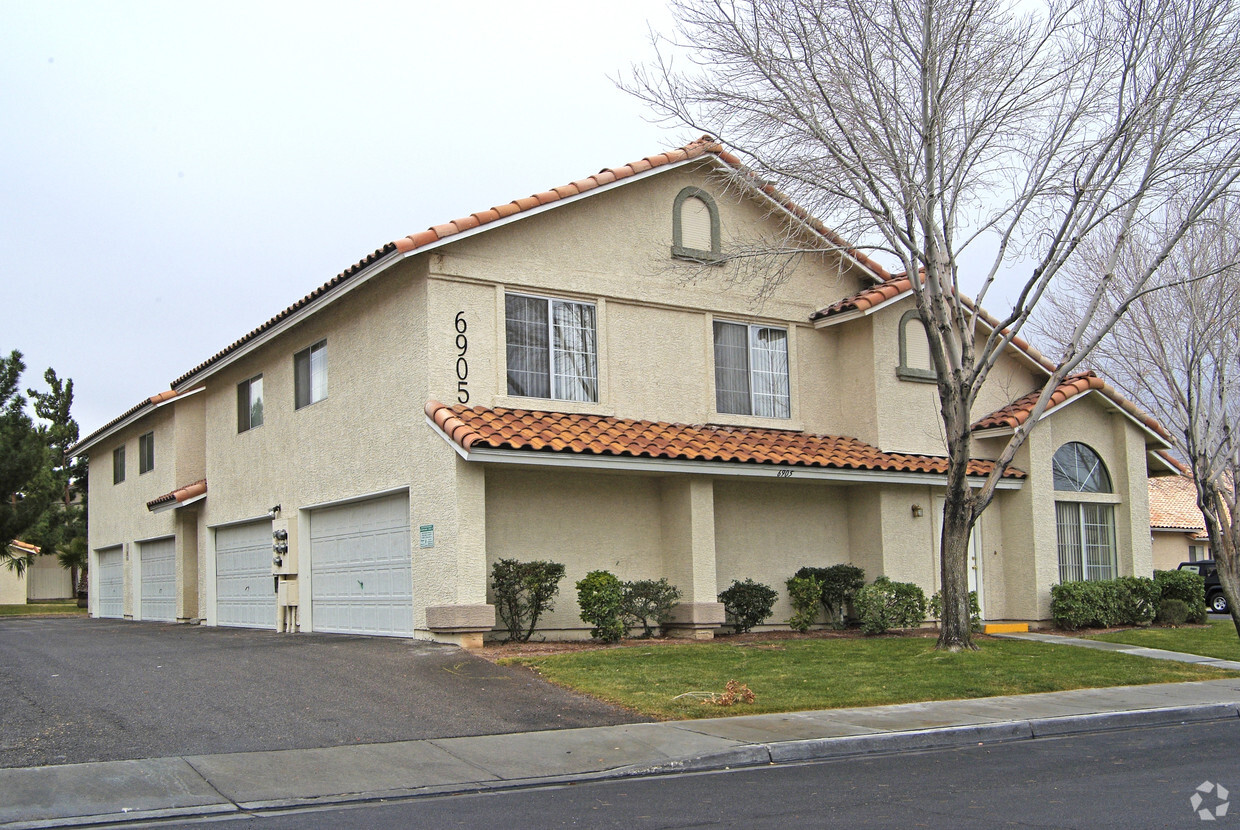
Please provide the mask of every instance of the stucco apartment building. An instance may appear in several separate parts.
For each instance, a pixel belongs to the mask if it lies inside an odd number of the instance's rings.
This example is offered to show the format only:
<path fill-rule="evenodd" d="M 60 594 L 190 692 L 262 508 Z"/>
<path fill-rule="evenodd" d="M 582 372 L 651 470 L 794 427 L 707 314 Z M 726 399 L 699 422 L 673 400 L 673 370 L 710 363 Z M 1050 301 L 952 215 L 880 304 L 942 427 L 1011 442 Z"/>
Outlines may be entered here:
<path fill-rule="evenodd" d="M 854 251 L 804 256 L 759 303 L 752 285 L 735 285 L 719 261 L 731 245 L 786 230 L 838 240 L 771 188 L 726 186 L 720 173 L 740 163 L 718 144 L 703 140 L 399 239 L 364 259 L 83 440 L 78 449 L 91 458 L 91 614 L 297 630 L 408 636 L 475 645 L 496 625 L 488 590 L 490 566 L 497 558 L 550 559 L 568 566 L 555 611 L 539 625 L 548 637 L 586 637 L 571 586 L 591 569 L 608 569 L 623 579 L 666 577 L 683 592 L 674 627 L 681 635 L 707 637 L 724 619 L 716 594 L 736 579 L 751 577 L 778 587 L 801 566 L 848 562 L 934 592 L 945 453 L 924 334 L 907 283 Z M 1049 587 L 1062 579 L 1148 573 L 1152 570 L 1146 476 L 1172 471 L 1155 451 L 1166 447 L 1162 430 L 1094 376 L 1079 376 L 1062 385 L 973 536 L 973 575 L 986 619 L 1036 621 L 1049 617 Z M 1049 377 L 1045 358 L 1019 340 L 997 371 L 975 416 L 979 475 L 1032 406 L 1029 394 Z M 791 609 L 783 598 L 771 622 L 786 621 Z"/>

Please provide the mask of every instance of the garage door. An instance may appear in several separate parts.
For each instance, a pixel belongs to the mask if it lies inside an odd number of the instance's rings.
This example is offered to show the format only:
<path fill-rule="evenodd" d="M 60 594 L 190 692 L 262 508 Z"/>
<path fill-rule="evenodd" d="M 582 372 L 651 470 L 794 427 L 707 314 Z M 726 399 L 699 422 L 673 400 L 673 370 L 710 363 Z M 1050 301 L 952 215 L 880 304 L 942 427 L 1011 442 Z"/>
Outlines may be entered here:
<path fill-rule="evenodd" d="M 97 583 L 99 592 L 97 611 L 99 617 L 119 618 L 123 616 L 124 582 L 123 552 L 120 547 L 98 551 L 97 557 L 98 577 Z"/>
<path fill-rule="evenodd" d="M 169 538 L 139 543 L 140 569 L 140 619 L 158 621 L 176 621 L 175 572 L 175 538 Z"/>
<path fill-rule="evenodd" d="M 410 636 L 413 632 L 411 559 L 408 498 L 406 493 L 312 511 L 310 522 L 312 570 L 312 622 L 315 631 L 397 636 Z"/>
<path fill-rule="evenodd" d="M 268 519 L 244 524 L 218 528 L 215 532 L 216 570 L 216 623 L 223 626 L 276 629 L 276 601 L 271 570 L 272 558 L 272 524 Z"/>

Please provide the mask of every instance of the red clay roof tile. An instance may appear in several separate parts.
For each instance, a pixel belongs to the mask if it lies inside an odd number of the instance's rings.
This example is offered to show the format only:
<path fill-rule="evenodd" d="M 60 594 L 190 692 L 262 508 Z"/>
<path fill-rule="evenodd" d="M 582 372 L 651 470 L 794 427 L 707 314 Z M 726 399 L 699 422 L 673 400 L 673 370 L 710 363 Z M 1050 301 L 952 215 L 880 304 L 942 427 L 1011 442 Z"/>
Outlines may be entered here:
<path fill-rule="evenodd" d="M 177 489 L 147 502 L 148 510 L 153 510 L 161 506 L 175 502 L 179 504 L 201 495 L 207 493 L 207 479 L 201 479 L 193 483 Z"/>
<path fill-rule="evenodd" d="M 945 475 L 948 461 L 944 457 L 884 452 L 854 438 L 819 435 L 774 429 L 697 426 L 592 415 L 496 408 L 449 406 L 431 400 L 425 407 L 426 414 L 450 439 L 465 449 L 478 448 L 584 453 L 601 455 L 849 469 L 894 471 Z M 969 466 L 970 475 L 987 475 L 993 468 L 993 462 L 974 459 Z M 1003 475 L 1007 478 L 1025 478 L 1025 472 L 1010 467 Z"/>
<path fill-rule="evenodd" d="M 1185 476 L 1167 476 L 1148 479 L 1150 523 L 1151 528 L 1204 532 L 1205 528 L 1204 518 L 1198 507 L 1196 489 L 1193 479 Z"/>
<path fill-rule="evenodd" d="M 1122 396 L 1112 387 L 1091 371 L 1068 376 L 1052 393 L 1047 406 L 1048 410 L 1089 391 L 1097 391 L 1144 426 L 1164 440 L 1170 440 L 1170 435 L 1157 421 L 1143 412 L 1134 404 Z M 972 426 L 973 431 L 995 428 L 1016 428 L 1026 422 L 1043 390 L 1038 389 L 982 418 Z"/>

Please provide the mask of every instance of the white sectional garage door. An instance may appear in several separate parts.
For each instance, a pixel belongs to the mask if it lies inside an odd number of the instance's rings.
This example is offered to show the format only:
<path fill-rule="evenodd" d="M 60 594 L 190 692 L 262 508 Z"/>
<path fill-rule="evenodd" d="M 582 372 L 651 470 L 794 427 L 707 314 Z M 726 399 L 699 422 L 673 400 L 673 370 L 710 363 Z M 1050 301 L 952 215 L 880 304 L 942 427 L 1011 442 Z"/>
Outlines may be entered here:
<path fill-rule="evenodd" d="M 223 626 L 276 629 L 276 601 L 271 570 L 272 558 L 272 524 L 268 519 L 249 523 L 218 528 L 215 532 L 216 592 L 216 624 Z"/>
<path fill-rule="evenodd" d="M 164 539 L 139 543 L 140 569 L 140 619 L 151 621 L 176 621 L 175 572 L 175 538 L 169 537 Z"/>
<path fill-rule="evenodd" d="M 98 577 L 97 583 L 99 592 L 97 612 L 100 617 L 119 618 L 123 616 L 124 582 L 123 552 L 120 547 L 98 551 L 97 557 Z"/>
<path fill-rule="evenodd" d="M 411 636 L 413 632 L 411 559 L 408 497 L 404 493 L 312 511 L 310 521 L 312 572 L 312 621 L 314 631 L 396 636 Z"/>

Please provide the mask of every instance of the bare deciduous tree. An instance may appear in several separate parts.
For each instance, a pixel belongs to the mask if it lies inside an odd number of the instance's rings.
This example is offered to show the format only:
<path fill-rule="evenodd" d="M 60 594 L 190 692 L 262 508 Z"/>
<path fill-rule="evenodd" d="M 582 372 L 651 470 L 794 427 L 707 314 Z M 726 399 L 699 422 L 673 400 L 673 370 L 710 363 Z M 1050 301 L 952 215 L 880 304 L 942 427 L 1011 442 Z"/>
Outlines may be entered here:
<path fill-rule="evenodd" d="M 1240 546 L 1235 482 L 1240 480 L 1240 436 L 1234 426 L 1240 422 L 1240 267 L 1240 230 L 1232 213 L 1221 209 L 1211 213 L 1211 222 L 1195 227 L 1162 266 L 1164 287 L 1136 294 L 1127 311 L 1099 341 L 1087 362 L 1107 375 L 1117 387 L 1169 427 L 1178 455 L 1188 460 L 1215 561 L 1238 635 L 1240 631 Z M 1063 346 L 1075 329 L 1075 306 L 1083 292 L 1090 291 L 1100 252 L 1087 245 L 1082 258 L 1055 290 L 1032 324 L 1044 339 Z M 1139 230 L 1129 237 L 1119 259 L 1116 279 L 1100 304 L 1103 318 L 1113 314 L 1122 297 L 1133 295 L 1131 275 L 1143 273 L 1159 250 L 1158 240 Z"/>
<path fill-rule="evenodd" d="M 670 121 L 713 134 L 743 157 L 748 167 L 735 176 L 771 180 L 853 243 L 897 260 L 911 280 L 916 306 L 929 337 L 949 460 L 941 543 L 943 618 L 939 648 L 971 648 L 967 587 L 967 544 L 972 527 L 994 496 L 996 485 L 1064 377 L 1075 369 L 1113 322 L 1101 308 L 1127 237 L 1139 228 L 1157 236 L 1159 246 L 1144 272 L 1133 275 L 1133 292 L 1145 289 L 1183 237 L 1234 186 L 1240 167 L 1240 10 L 1238 0 L 1078 0 L 1038 4 L 983 0 L 672 0 L 678 32 L 656 39 L 658 59 L 636 70 L 626 86 Z M 1016 430 L 983 484 L 973 488 L 967 478 L 972 408 L 997 362 L 1085 239 L 1107 251 L 1078 310 L 1078 322 L 1026 423 Z M 1011 299 L 995 327 L 982 324 L 980 307 L 996 285 Z M 1171 222 L 1166 209 L 1174 196 L 1180 209 Z"/>

